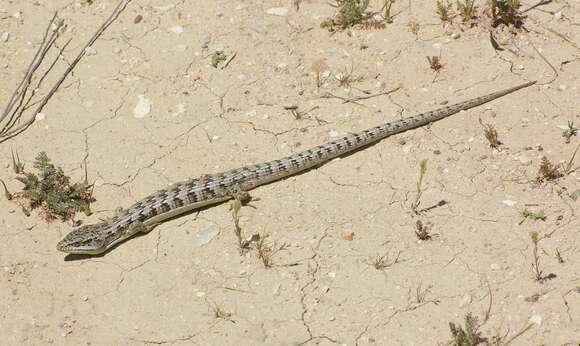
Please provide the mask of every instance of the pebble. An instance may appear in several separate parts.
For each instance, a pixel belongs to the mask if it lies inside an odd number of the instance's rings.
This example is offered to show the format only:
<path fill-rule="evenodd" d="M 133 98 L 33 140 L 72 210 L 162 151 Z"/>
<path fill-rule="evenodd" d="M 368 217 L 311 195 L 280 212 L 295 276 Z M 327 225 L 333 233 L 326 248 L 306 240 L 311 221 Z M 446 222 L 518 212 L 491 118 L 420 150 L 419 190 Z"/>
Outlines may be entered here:
<path fill-rule="evenodd" d="M 151 102 L 143 95 L 138 95 L 138 101 L 133 111 L 133 113 L 134 117 L 139 119 L 143 118 L 148 114 L 150 113 L 151 109 Z"/>
<path fill-rule="evenodd" d="M 190 74 L 190 78 L 194 81 L 196 81 L 200 79 L 201 77 L 199 73 L 197 72 L 193 72 Z"/>
<path fill-rule="evenodd" d="M 460 34 L 456 32 L 451 34 L 451 38 L 456 39 L 460 38 Z"/>
<path fill-rule="evenodd" d="M 286 16 L 288 13 L 288 9 L 284 7 L 274 7 L 276 8 L 271 8 L 266 11 L 267 14 L 278 16 Z"/>
<path fill-rule="evenodd" d="M 211 224 L 206 225 L 202 230 L 197 233 L 194 242 L 195 245 L 200 246 L 204 245 L 208 243 L 219 234 L 219 227 L 218 225 L 214 223 L 209 223 Z"/>
<path fill-rule="evenodd" d="M 0 37 L 0 41 L 5 42 L 7 42 L 8 41 L 10 37 L 10 33 L 8 32 L 3 32 L 1 36 Z"/>
<path fill-rule="evenodd" d="M 96 55 L 97 54 L 97 50 L 94 47 L 90 46 L 85 49 L 85 54 L 88 56 Z"/>
<path fill-rule="evenodd" d="M 539 326 L 542 324 L 542 316 L 538 314 L 534 314 L 536 315 L 532 315 L 529 320 L 533 323 Z"/>
<path fill-rule="evenodd" d="M 516 202 L 512 200 L 506 199 L 507 200 L 503 200 L 502 203 L 508 206 L 512 207 L 518 202 Z"/>
<path fill-rule="evenodd" d="M 352 241 L 354 237 L 354 232 L 350 230 L 346 230 L 342 232 L 341 236 L 343 240 Z"/>
<path fill-rule="evenodd" d="M 36 114 L 35 119 L 36 121 L 40 121 L 45 120 L 46 116 L 44 113 L 39 112 L 39 113 Z"/>
<path fill-rule="evenodd" d="M 329 136 L 335 138 L 333 137 L 338 137 L 339 134 L 338 133 L 336 130 L 330 130 L 328 133 Z"/>
<path fill-rule="evenodd" d="M 567 86 L 562 84 L 563 85 L 559 85 L 558 88 L 560 91 L 564 91 L 567 90 L 568 87 Z"/>
<path fill-rule="evenodd" d="M 170 31 L 176 34 L 180 34 L 183 33 L 184 30 L 182 26 L 178 25 L 176 26 L 174 26 L 170 28 Z"/>

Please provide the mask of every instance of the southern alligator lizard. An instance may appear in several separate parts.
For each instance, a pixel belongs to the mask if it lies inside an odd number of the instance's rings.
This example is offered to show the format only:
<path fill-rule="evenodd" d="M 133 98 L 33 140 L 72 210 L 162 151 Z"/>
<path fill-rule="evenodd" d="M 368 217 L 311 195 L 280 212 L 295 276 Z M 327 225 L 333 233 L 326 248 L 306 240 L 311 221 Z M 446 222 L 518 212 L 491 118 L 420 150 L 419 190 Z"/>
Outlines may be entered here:
<path fill-rule="evenodd" d="M 462 111 L 475 107 L 534 84 L 535 80 L 514 87 L 402 119 L 390 122 L 355 133 L 299 153 L 276 160 L 235 169 L 222 173 L 201 176 L 178 183 L 154 193 L 132 205 L 129 209 L 123 210 L 113 217 L 103 222 L 75 228 L 58 243 L 57 250 L 73 254 L 100 254 L 139 232 L 147 232 L 162 221 L 201 207 L 219 203 L 232 198 L 248 198 L 247 192 L 255 187 L 290 176 L 326 162 L 334 158 L 376 142 L 392 135 L 425 125 Z"/>

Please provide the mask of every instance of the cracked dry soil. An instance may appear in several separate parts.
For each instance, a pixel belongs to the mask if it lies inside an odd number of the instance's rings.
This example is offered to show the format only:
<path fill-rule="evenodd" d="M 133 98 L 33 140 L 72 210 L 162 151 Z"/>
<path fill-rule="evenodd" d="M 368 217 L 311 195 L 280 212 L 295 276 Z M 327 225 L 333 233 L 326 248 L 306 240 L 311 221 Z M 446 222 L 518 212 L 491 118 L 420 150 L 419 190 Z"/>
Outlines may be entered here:
<path fill-rule="evenodd" d="M 95 180 L 93 214 L 82 221 L 95 223 L 152 192 L 182 179 L 281 157 L 371 126 L 538 78 L 537 85 L 434 124 L 387 139 L 371 147 L 302 174 L 252 191 L 254 208 L 242 207 L 240 222 L 244 235 L 267 232 L 269 241 L 286 245 L 272 256 L 272 266 L 266 269 L 253 249 L 240 256 L 227 203 L 163 223 L 148 234 L 127 241 L 104 256 L 68 261 L 54 247 L 72 226 L 58 222 L 46 223 L 36 212 L 27 218 L 13 202 L 0 200 L 0 343 L 4 345 L 209 345 L 447 345 L 451 340 L 449 322 L 462 325 L 468 312 L 487 322 L 479 328 L 483 337 L 513 336 L 531 322 L 531 327 L 510 345 L 577 345 L 580 341 L 580 241 L 578 205 L 569 195 L 580 187 L 577 171 L 541 185 L 535 180 L 542 155 L 557 163 L 568 161 L 579 139 L 564 142 L 559 126 L 580 121 L 578 89 L 580 18 L 579 3 L 558 1 L 527 12 L 526 28 L 515 35 L 499 30 L 498 37 L 505 50 L 493 50 L 486 27 L 440 26 L 433 1 L 395 2 L 394 22 L 379 30 L 353 30 L 331 34 L 319 25 L 336 10 L 323 0 L 304 0 L 297 11 L 292 1 L 133 1 L 93 47 L 43 110 L 45 117 L 22 134 L 0 145 L 0 175 L 12 192 L 20 188 L 11 167 L 11 148 L 18 151 L 27 168 L 42 149 L 75 180 L 82 180 L 86 159 L 90 179 Z M 58 65 L 61 69 L 112 10 L 115 0 L 4 1 L 0 1 L 0 34 L 9 33 L 0 44 L 0 101 L 6 102 L 39 44 L 44 27 L 56 9 L 68 25 L 62 36 L 74 38 Z M 540 233 L 540 266 L 557 277 L 540 283 L 533 279 L 531 230 Z M 418 216 L 409 209 L 416 195 L 418 164 L 424 158 L 428 161 Z M 490 149 L 478 119 L 494 125 L 503 144 L 499 150 Z M 197 233 L 212 223 L 219 227 L 219 233 L 208 245 L 194 245 Z M 310 64 L 323 57 L 330 72 L 318 88 Z M 151 102 L 151 111 L 140 119 L 132 116 L 140 95 Z M 436 80 L 425 57 L 440 54 L 444 65 Z M 357 79 L 349 86 L 340 86 L 335 76 L 353 67 Z M 522 220 L 523 210 L 545 211 L 546 221 Z M 430 240 L 416 239 L 417 219 L 429 227 Z M 221 50 L 230 60 L 214 69 L 211 55 Z M 352 100 L 399 87 L 396 93 Z M 418 33 L 410 32 L 409 23 L 419 23 Z"/>

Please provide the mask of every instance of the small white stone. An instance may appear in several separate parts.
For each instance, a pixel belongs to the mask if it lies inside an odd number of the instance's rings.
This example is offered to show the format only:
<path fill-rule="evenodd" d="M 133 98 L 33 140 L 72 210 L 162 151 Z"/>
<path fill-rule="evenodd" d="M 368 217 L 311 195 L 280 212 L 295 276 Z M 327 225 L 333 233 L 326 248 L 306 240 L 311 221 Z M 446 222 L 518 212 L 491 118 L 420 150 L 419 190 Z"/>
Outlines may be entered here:
<path fill-rule="evenodd" d="M 139 119 L 143 118 L 148 114 L 150 113 L 151 109 L 151 102 L 143 95 L 138 95 L 138 101 L 134 109 L 133 113 L 134 117 Z"/>
<path fill-rule="evenodd" d="M 36 122 L 37 121 L 40 121 L 45 120 L 46 116 L 44 113 L 37 113 L 35 117 Z"/>
<path fill-rule="evenodd" d="M 196 296 L 200 298 L 205 296 L 206 293 L 201 291 L 198 291 L 196 294 Z"/>
<path fill-rule="evenodd" d="M 491 264 L 490 265 L 490 269 L 495 271 L 496 270 L 500 269 L 499 268 L 499 265 L 497 263 L 493 263 Z"/>
<path fill-rule="evenodd" d="M 213 136 L 212 137 L 212 141 L 215 141 L 219 139 L 220 137 L 216 135 L 215 135 Z"/>
<path fill-rule="evenodd" d="M 525 69 L 524 65 L 521 64 L 515 67 L 517 68 L 515 69 L 520 70 L 525 70 Z"/>
<path fill-rule="evenodd" d="M 328 275 L 329 276 L 327 277 L 334 278 L 336 277 L 336 273 L 334 272 L 329 272 Z"/>
<path fill-rule="evenodd" d="M 563 16 L 562 11 L 559 11 L 555 13 L 554 16 L 555 19 L 558 20 L 562 19 Z"/>
<path fill-rule="evenodd" d="M 567 90 L 568 87 L 565 85 L 562 85 L 558 86 L 558 88 L 560 91 L 564 91 Z"/>
<path fill-rule="evenodd" d="M 460 34 L 457 32 L 455 32 L 451 34 L 451 38 L 456 39 L 460 38 Z"/>
<path fill-rule="evenodd" d="M 518 202 L 516 202 L 512 200 L 506 199 L 507 200 L 503 200 L 502 203 L 508 206 L 512 207 Z"/>
<path fill-rule="evenodd" d="M 279 7 L 275 8 L 270 8 L 265 12 L 271 15 L 282 16 L 286 16 L 288 13 L 288 9 L 284 7 Z"/>
<path fill-rule="evenodd" d="M 7 42 L 8 41 L 10 37 L 10 33 L 8 32 L 4 32 L 0 37 L 0 41 L 5 42 Z"/>
<path fill-rule="evenodd" d="M 194 241 L 195 245 L 200 246 L 204 245 L 210 242 L 214 237 L 218 235 L 220 231 L 218 225 L 214 223 L 210 223 L 197 233 Z"/>
<path fill-rule="evenodd" d="M 182 26 L 178 25 L 171 27 L 169 30 L 174 33 L 176 34 L 180 34 L 183 33 L 184 30 Z"/>
<path fill-rule="evenodd" d="M 536 315 L 532 315 L 529 320 L 533 323 L 539 326 L 542 324 L 542 316 L 538 314 L 534 314 Z"/>
<path fill-rule="evenodd" d="M 329 136 L 335 138 L 333 137 L 338 137 L 339 134 L 338 133 L 336 130 L 330 130 L 328 133 Z"/>
<path fill-rule="evenodd" d="M 95 55 L 97 54 L 97 50 L 94 47 L 90 46 L 85 49 L 85 54 L 88 56 Z"/>

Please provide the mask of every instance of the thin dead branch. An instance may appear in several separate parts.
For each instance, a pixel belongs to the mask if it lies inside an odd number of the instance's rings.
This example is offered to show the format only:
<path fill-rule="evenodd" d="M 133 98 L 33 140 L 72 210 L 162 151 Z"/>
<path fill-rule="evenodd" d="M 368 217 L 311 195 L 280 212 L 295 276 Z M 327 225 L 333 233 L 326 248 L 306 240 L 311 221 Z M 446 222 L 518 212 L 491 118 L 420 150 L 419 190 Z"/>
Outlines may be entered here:
<path fill-rule="evenodd" d="M 0 116 L 0 143 L 2 143 L 26 130 L 35 120 L 37 114 L 41 112 L 50 99 L 84 56 L 88 47 L 91 47 L 94 43 L 102 34 L 118 17 L 132 0 L 121 0 L 110 15 L 96 32 L 91 37 L 82 48 L 76 57 L 68 66 L 61 76 L 42 98 L 32 103 L 32 100 L 45 78 L 52 70 L 62 55 L 65 49 L 71 41 L 70 39 L 58 50 L 56 58 L 51 62 L 43 74 L 37 79 L 34 89 L 30 90 L 30 87 L 38 69 L 44 61 L 47 55 L 55 45 L 56 41 L 59 37 L 64 25 L 63 20 L 58 20 L 58 13 L 54 14 L 47 27 L 40 45 L 22 80 L 13 93 Z M 27 118 L 23 119 L 25 111 L 36 104 L 36 106 L 31 114 Z"/>

